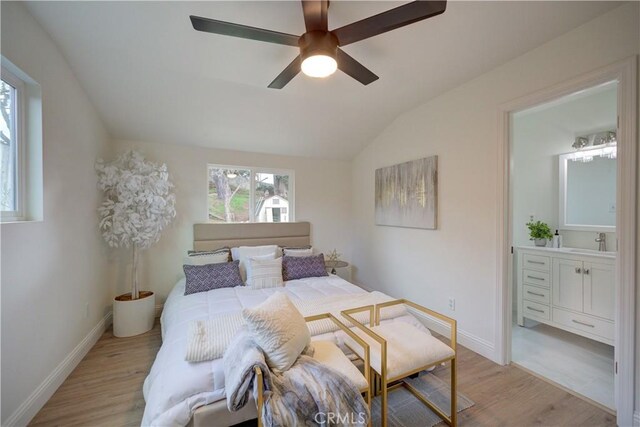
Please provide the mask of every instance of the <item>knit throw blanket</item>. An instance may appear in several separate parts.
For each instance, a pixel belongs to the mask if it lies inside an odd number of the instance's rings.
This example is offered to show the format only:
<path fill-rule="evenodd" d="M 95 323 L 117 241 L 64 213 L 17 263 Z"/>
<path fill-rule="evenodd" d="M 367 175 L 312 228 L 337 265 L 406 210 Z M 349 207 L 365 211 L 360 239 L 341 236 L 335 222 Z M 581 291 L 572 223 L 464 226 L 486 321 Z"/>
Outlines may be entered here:
<path fill-rule="evenodd" d="M 223 358 L 226 385 L 227 403 L 229 411 L 238 411 L 248 402 L 249 393 L 253 391 L 254 401 L 258 401 L 258 388 L 263 390 L 264 401 L 261 416 L 264 427 L 297 426 L 345 426 L 364 427 L 368 422 L 370 416 L 369 409 L 359 390 L 348 379 L 312 358 L 312 349 L 307 349 L 290 369 L 280 374 L 270 372 L 265 362 L 264 355 L 246 330 L 241 330 L 233 340 Z M 263 373 L 263 383 L 257 383 L 254 367 L 260 367 Z"/>
<path fill-rule="evenodd" d="M 205 320 L 198 320 L 190 322 L 188 326 L 187 349 L 185 359 L 190 362 L 199 362 L 217 359 L 223 356 L 231 341 L 244 326 L 244 320 L 240 311 L 232 314 L 222 315 Z M 380 292 L 375 291 L 367 294 L 352 296 L 331 296 L 306 301 L 298 300 L 291 300 L 304 317 L 318 314 L 331 313 L 348 326 L 351 325 L 341 316 L 340 312 L 348 309 L 377 304 L 393 300 L 393 298 Z M 329 319 L 321 320 L 307 323 L 312 336 L 338 331 L 338 327 Z M 382 320 L 395 318 L 408 313 L 403 305 L 397 305 L 382 310 L 381 315 Z M 362 324 L 369 324 L 369 311 L 353 315 Z"/>

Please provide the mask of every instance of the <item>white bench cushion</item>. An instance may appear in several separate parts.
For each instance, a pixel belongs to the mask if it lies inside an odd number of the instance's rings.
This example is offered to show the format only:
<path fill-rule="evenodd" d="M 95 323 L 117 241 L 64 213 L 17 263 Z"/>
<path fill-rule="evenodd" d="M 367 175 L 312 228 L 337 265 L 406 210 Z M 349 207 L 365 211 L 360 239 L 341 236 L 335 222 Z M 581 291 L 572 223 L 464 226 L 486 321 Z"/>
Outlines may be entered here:
<path fill-rule="evenodd" d="M 437 362 L 454 356 L 455 354 L 452 348 L 436 338 L 410 324 L 402 322 L 395 322 L 375 326 L 370 329 L 387 341 L 387 379 L 394 379 L 399 376 L 414 371 L 419 368 L 431 366 Z M 377 373 L 381 374 L 381 367 L 380 345 L 374 340 L 359 329 L 353 330 L 370 345 L 371 366 Z M 357 354 L 362 358 L 364 353 L 362 348 L 351 338 L 345 334 L 345 343 Z"/>
<path fill-rule="evenodd" d="M 313 358 L 319 362 L 328 366 L 332 369 L 340 373 L 350 380 L 359 390 L 364 391 L 368 389 L 368 384 L 366 379 L 357 367 L 353 363 L 340 349 L 337 345 L 330 341 L 319 340 L 321 341 L 313 341 L 314 353 Z"/>

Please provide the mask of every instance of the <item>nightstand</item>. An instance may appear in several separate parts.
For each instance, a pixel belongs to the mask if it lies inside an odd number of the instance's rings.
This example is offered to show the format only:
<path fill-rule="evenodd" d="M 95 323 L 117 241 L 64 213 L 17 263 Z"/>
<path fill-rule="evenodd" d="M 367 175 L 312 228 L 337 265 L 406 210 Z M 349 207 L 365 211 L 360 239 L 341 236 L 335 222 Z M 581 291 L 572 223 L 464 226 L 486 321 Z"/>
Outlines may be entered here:
<path fill-rule="evenodd" d="M 325 266 L 327 269 L 331 268 L 331 274 L 336 274 L 336 268 L 343 268 L 349 266 L 348 262 L 338 260 L 336 261 L 325 261 Z"/>

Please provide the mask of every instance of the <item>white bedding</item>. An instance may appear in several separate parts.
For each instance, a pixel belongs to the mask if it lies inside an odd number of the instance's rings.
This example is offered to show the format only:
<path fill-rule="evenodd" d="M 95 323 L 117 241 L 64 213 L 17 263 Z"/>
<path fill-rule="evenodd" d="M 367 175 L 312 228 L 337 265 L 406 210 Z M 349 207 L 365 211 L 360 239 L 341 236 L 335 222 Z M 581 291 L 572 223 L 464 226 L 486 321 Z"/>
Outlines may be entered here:
<path fill-rule="evenodd" d="M 226 288 L 184 296 L 184 279 L 177 284 L 167 298 L 161 318 L 163 343 L 149 374 L 144 383 L 143 391 L 146 403 L 142 426 L 183 426 L 188 423 L 194 410 L 201 406 L 206 405 L 225 398 L 223 366 L 222 359 L 196 363 L 190 363 L 185 360 L 188 325 L 195 320 L 211 319 L 226 313 L 232 313 L 257 305 L 275 292 L 284 290 L 291 299 L 307 300 L 336 295 L 354 296 L 359 294 L 366 295 L 366 291 L 336 276 L 332 275 L 326 277 L 310 278 L 286 282 L 285 288 L 251 289 L 247 287 Z M 422 328 L 421 323 L 409 314 L 389 321 L 406 321 Z M 329 339 L 337 341 L 338 332 L 313 337 L 313 339 Z"/>

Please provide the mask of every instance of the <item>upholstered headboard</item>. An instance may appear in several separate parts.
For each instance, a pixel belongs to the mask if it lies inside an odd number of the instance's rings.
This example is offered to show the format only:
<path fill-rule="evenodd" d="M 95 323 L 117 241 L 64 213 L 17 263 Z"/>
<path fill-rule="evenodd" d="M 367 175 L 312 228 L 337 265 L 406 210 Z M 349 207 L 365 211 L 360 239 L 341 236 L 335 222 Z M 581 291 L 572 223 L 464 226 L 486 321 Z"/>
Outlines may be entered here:
<path fill-rule="evenodd" d="M 194 238 L 193 249 L 198 251 L 215 249 L 225 246 L 233 247 L 242 246 L 270 245 L 275 244 L 282 246 L 302 246 L 310 244 L 310 222 L 294 222 L 292 223 L 239 223 L 229 224 L 225 223 L 219 224 L 214 223 L 200 224 L 194 224 Z"/>

